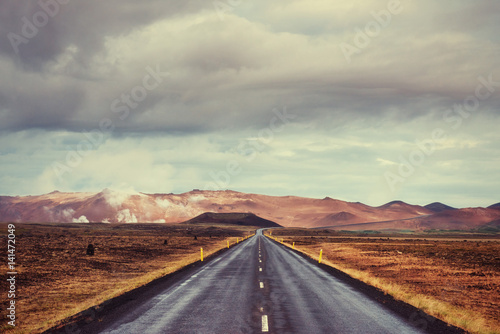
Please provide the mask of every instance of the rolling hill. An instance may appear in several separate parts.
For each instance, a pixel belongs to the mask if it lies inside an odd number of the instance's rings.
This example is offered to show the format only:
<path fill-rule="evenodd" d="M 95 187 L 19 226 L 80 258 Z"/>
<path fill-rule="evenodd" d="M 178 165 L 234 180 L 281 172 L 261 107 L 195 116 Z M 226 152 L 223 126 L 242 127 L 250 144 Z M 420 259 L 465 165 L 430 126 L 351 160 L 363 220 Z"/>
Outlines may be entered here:
<path fill-rule="evenodd" d="M 499 210 L 500 210 L 500 203 L 495 203 L 497 204 L 494 204 L 490 206 L 487 207 L 489 208 Z"/>
<path fill-rule="evenodd" d="M 431 211 L 436 213 L 444 211 L 456 209 L 452 207 L 439 202 L 435 202 L 424 206 L 426 209 L 431 210 Z"/>
<path fill-rule="evenodd" d="M 200 215 L 189 220 L 183 223 L 188 224 L 208 224 L 212 225 L 216 224 L 229 225 L 251 226 L 266 227 L 281 227 L 281 225 L 266 219 L 259 217 L 254 214 L 250 213 L 220 213 L 208 212 Z"/>

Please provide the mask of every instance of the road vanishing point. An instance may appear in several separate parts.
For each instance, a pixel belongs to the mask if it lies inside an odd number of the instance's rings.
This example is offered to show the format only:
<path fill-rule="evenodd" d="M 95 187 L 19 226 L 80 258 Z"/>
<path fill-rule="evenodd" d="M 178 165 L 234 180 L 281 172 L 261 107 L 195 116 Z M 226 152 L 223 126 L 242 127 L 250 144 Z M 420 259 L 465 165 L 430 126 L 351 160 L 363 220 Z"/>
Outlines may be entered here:
<path fill-rule="evenodd" d="M 117 311 L 109 312 L 89 327 L 81 327 L 79 333 L 123 334 L 208 333 L 302 333 L 306 334 L 331 333 L 427 333 L 423 329 L 413 326 L 411 319 L 403 317 L 372 298 L 332 275 L 294 251 L 265 237 L 259 229 L 256 235 L 233 247 L 220 255 L 191 271 L 184 272 L 174 283 L 158 288 L 147 297 L 128 300 Z"/>

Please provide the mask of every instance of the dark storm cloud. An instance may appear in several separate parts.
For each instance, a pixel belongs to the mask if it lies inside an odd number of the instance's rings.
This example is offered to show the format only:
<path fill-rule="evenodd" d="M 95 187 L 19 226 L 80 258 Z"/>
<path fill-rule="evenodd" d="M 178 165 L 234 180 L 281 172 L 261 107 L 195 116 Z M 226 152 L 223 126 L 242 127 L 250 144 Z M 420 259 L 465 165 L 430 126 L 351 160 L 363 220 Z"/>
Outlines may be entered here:
<path fill-rule="evenodd" d="M 273 116 L 272 109 L 285 107 L 296 116 L 293 121 L 319 127 L 335 128 L 360 118 L 372 119 L 374 124 L 390 119 L 401 124 L 429 114 L 438 114 L 474 93 L 478 76 L 494 75 L 494 81 L 500 81 L 498 57 L 494 50 L 486 48 L 496 33 L 490 23 L 480 28 L 483 38 L 477 38 L 474 23 L 467 29 L 440 29 L 444 25 L 452 27 L 454 20 L 436 21 L 438 17 L 446 18 L 448 12 L 464 14 L 467 7 L 478 16 L 496 11 L 496 6 L 458 4 L 448 8 L 424 1 L 417 7 L 407 6 L 400 15 L 348 64 L 339 47 L 341 42 L 352 42 L 358 27 L 371 20 L 370 11 L 383 9 L 386 3 L 358 2 L 356 6 L 336 5 L 320 1 L 316 7 L 304 1 L 282 2 L 277 6 L 257 1 L 236 6 L 221 19 L 211 2 L 150 1 L 141 3 L 127 0 L 99 1 L 60 1 L 57 13 L 25 44 L 20 44 L 17 56 L 7 37 L 9 33 L 21 33 L 24 17 L 31 21 L 43 8 L 40 4 L 58 4 L 57 0 L 37 2 L 1 1 L 0 46 L 0 70 L 6 79 L 0 83 L 2 129 L 14 131 L 33 128 L 87 131 L 97 127 L 102 118 L 111 118 L 116 134 L 136 132 L 198 133 L 230 129 L 265 127 Z M 113 106 L 125 107 L 125 100 L 143 81 L 147 67 L 169 73 L 158 87 L 147 91 L 147 97 L 128 109 L 127 117 L 120 117 Z M 499 100 L 495 96 L 481 103 L 481 112 L 498 112 Z M 325 28 L 312 34 L 308 26 L 319 16 Z M 251 19 L 260 12 L 258 22 Z M 285 26 L 296 27 L 284 32 Z M 327 24 L 330 15 L 335 22 Z M 246 11 L 254 13 L 245 18 Z"/>
<path fill-rule="evenodd" d="M 0 53 L 15 60 L 25 67 L 40 70 L 46 62 L 56 60 L 58 55 L 71 45 L 78 47 L 80 59 L 84 62 L 102 49 L 104 41 L 107 37 L 127 34 L 140 27 L 158 20 L 200 9 L 204 3 L 200 1 L 169 1 L 153 0 L 146 3 L 127 0 L 112 0 L 108 1 L 90 0 L 86 1 L 70 0 L 47 0 L 31 1 L 1 0 L 0 5 Z"/>
<path fill-rule="evenodd" d="M 55 21 L 46 20 L 45 29 L 39 30 L 31 30 L 33 15 L 42 9 L 38 5 L 35 1 L 20 1 L 4 0 L 0 2 L 0 34 L 2 37 L 0 40 L 0 53 L 22 63 L 26 62 L 33 65 L 42 63 L 50 58 L 54 53 L 54 49 L 59 49 L 55 52 L 60 52 L 60 48 L 54 46 L 54 43 L 57 39 L 57 33 L 54 28 Z M 35 37 L 37 34 L 39 38 L 38 42 L 33 40 L 29 48 L 19 48 L 20 43 L 25 44 L 29 39 L 26 37 Z M 54 37 L 49 39 L 50 34 Z M 44 17 L 49 17 L 46 13 Z"/>
<path fill-rule="evenodd" d="M 72 119 L 85 98 L 85 92 L 79 88 L 63 85 L 47 85 L 41 80 L 33 80 L 22 83 L 16 81 L 14 85 L 7 83 L 7 85 L 0 85 L 2 92 L 0 95 L 0 103 L 4 112 L 0 114 L 0 130 L 22 130 L 28 128 L 33 128 L 52 129 L 65 128 Z"/>

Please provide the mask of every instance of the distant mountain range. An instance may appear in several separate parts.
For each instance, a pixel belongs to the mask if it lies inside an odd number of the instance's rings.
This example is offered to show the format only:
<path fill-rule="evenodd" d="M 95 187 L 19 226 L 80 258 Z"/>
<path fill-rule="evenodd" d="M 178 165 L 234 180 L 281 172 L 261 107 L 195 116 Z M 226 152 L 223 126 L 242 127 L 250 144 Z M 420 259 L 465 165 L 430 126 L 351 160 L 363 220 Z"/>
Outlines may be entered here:
<path fill-rule="evenodd" d="M 288 227 L 329 228 L 347 230 L 376 230 L 393 229 L 400 230 L 451 229 L 471 229 L 495 226 L 500 219 L 500 203 L 486 208 L 474 208 L 456 209 L 440 203 L 433 203 L 425 206 L 413 205 L 400 201 L 393 201 L 375 208 L 358 202 L 347 202 L 330 198 L 317 199 L 291 196 L 271 196 L 230 191 L 205 191 L 195 190 L 181 194 L 148 194 L 133 192 L 121 192 L 105 189 L 98 193 L 64 193 L 56 191 L 48 194 L 37 196 L 0 196 L 0 221 L 9 222 L 73 222 L 77 223 L 94 222 L 125 223 L 147 222 L 162 223 L 175 223 L 187 221 L 207 212 L 220 213 L 251 213 L 266 220 Z M 257 218 L 249 216 L 251 220 Z"/>

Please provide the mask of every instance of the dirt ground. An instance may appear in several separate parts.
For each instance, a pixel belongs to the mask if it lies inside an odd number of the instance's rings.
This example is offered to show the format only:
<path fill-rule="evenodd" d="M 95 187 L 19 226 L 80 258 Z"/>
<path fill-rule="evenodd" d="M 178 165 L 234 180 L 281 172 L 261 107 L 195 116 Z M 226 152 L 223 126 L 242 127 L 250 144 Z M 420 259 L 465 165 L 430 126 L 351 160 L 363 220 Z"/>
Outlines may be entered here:
<path fill-rule="evenodd" d="M 8 303 L 7 298 L 2 298 L 2 319 L 0 323 L 0 331 L 11 333 L 38 333 L 52 326 L 58 321 L 96 304 L 146 283 L 200 259 L 200 248 L 203 248 L 205 257 L 227 246 L 227 241 L 233 244 L 239 239 L 252 233 L 255 229 L 246 227 L 200 226 L 153 224 L 15 224 L 16 246 L 15 252 L 16 256 L 16 329 L 8 326 L 5 314 Z M 7 261 L 2 261 L 2 271 L 0 277 L 0 292 L 6 296 L 9 287 L 7 281 Z M 4 250 L 7 259 L 7 223 L 0 223 L 1 238 L 0 249 Z M 94 245 L 94 256 L 85 255 L 89 244 Z"/>
<path fill-rule="evenodd" d="M 475 332 L 486 333 L 500 333 L 500 240 L 493 237 L 484 237 L 475 240 L 469 236 L 467 241 L 455 238 L 448 239 L 439 234 L 439 238 L 413 239 L 409 236 L 392 238 L 387 236 L 381 237 L 350 237 L 317 235 L 317 231 L 301 232 L 294 230 L 273 230 L 273 235 L 291 246 L 295 243 L 295 248 L 317 258 L 322 248 L 322 260 L 342 270 L 351 270 L 363 280 L 404 298 L 408 298 L 410 303 L 417 301 L 418 306 L 435 312 L 435 316 L 456 322 L 455 325 Z M 442 302 L 438 308 L 435 301 Z"/>

